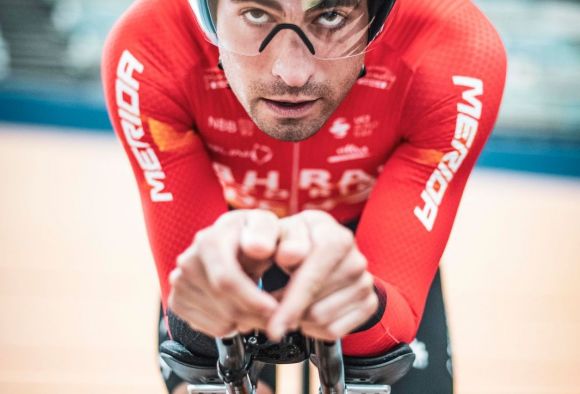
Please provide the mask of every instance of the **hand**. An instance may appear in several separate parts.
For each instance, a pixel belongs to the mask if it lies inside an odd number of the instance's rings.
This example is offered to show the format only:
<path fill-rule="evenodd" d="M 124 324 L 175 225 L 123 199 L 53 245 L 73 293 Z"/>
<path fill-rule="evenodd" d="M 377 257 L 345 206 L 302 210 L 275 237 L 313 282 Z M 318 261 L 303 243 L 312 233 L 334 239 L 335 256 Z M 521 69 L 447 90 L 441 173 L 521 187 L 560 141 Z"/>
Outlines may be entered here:
<path fill-rule="evenodd" d="M 272 213 L 262 210 L 236 210 L 224 214 L 212 225 L 198 232 L 191 246 L 177 258 L 177 267 L 170 275 L 169 280 L 172 287 L 168 301 L 169 308 L 194 329 L 214 337 L 230 336 L 237 332 L 246 332 L 256 329 L 265 329 L 268 320 L 279 303 L 271 296 L 258 288 L 255 282 L 271 265 L 271 258 L 275 251 L 279 231 L 278 218 Z"/>
<path fill-rule="evenodd" d="M 292 275 L 279 306 L 268 324 L 267 333 L 274 340 L 279 340 L 288 329 L 295 329 L 299 327 L 304 334 L 318 339 L 337 340 L 368 320 L 378 307 L 378 298 L 374 290 L 373 276 L 368 272 L 366 259 L 358 249 L 351 231 L 337 222 L 328 213 L 311 210 L 281 220 L 280 242 L 274 258 L 282 269 Z"/>

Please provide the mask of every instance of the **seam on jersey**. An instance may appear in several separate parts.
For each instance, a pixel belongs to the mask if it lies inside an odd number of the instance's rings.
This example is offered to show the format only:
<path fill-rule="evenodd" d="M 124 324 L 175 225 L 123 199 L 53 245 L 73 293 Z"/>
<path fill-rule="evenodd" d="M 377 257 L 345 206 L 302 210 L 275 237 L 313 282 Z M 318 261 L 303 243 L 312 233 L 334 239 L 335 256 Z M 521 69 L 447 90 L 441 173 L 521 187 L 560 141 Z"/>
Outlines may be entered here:
<path fill-rule="evenodd" d="M 298 212 L 298 180 L 300 153 L 300 147 L 299 143 L 294 143 L 293 147 L 292 158 L 292 176 L 290 210 L 292 215 Z"/>
<path fill-rule="evenodd" d="M 385 326 L 385 325 L 381 320 L 381 325 L 386 334 L 391 338 L 391 340 L 397 344 L 399 344 L 402 342 L 396 338 L 396 337 L 391 334 L 390 329 L 389 327 Z"/>

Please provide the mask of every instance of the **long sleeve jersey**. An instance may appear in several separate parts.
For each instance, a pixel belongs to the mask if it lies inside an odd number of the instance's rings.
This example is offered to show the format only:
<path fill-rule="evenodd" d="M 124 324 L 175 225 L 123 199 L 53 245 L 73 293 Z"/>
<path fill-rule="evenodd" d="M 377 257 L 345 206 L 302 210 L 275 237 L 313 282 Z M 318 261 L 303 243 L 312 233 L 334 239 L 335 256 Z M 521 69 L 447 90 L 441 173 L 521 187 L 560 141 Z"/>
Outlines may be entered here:
<path fill-rule="evenodd" d="M 109 114 L 115 130 L 124 147 L 137 180 L 149 238 L 159 278 L 164 306 L 170 291 L 168 275 L 176 265 L 176 257 L 190 245 L 197 231 L 210 225 L 231 207 L 267 209 L 282 217 L 308 209 L 326 210 L 342 224 L 360 218 L 356 234 L 357 245 L 368 261 L 368 269 L 386 295 L 387 305 L 380 322 L 368 329 L 344 337 L 342 350 L 349 355 L 373 355 L 414 338 L 424 309 L 427 293 L 446 245 L 466 181 L 492 129 L 498 113 L 506 76 L 506 53 L 497 32 L 483 14 L 469 0 L 399 0 L 371 51 L 365 54 L 366 76 L 359 78 L 340 105 L 315 135 L 301 142 L 285 142 L 270 137 L 258 129 L 234 95 L 223 72 L 217 67 L 219 50 L 204 39 L 187 0 L 138 0 L 126 11 L 110 33 L 104 51 L 102 74 Z"/>

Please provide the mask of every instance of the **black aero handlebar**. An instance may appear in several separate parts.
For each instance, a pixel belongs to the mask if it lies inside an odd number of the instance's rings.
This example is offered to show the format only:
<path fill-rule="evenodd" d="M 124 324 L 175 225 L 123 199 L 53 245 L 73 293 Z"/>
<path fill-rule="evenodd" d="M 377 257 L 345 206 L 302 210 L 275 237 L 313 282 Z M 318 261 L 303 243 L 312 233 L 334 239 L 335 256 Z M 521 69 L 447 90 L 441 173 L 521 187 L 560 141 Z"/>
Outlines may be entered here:
<path fill-rule="evenodd" d="M 228 390 L 227 394 L 248 394 L 252 393 L 252 383 L 250 378 L 251 358 L 246 349 L 243 337 L 238 334 L 231 338 L 219 338 L 215 340 L 218 350 L 218 364 L 217 369 Z M 320 380 L 320 394 L 346 394 L 346 386 L 342 353 L 340 341 L 311 340 L 313 351 L 312 357 L 318 368 Z M 248 342 L 254 342 L 253 337 L 249 337 Z M 276 347 L 279 351 L 283 346 Z M 288 345 L 292 349 L 295 345 Z M 275 361 L 287 361 L 279 359 Z"/>
<path fill-rule="evenodd" d="M 172 340 L 163 342 L 160 346 L 160 355 L 162 366 L 169 368 L 189 384 L 188 389 L 189 394 L 255 394 L 255 387 L 260 369 L 266 363 L 274 364 L 297 363 L 310 359 L 318 369 L 321 394 L 390 394 L 390 385 L 404 376 L 411 367 L 415 357 L 408 345 L 400 344 L 386 354 L 370 357 L 361 357 L 343 356 L 340 341 L 330 342 L 305 337 L 298 332 L 288 334 L 278 343 L 269 342 L 265 335 L 259 333 L 247 336 L 237 335 L 233 337 L 216 339 L 219 356 L 217 360 L 193 354 L 180 343 Z"/>

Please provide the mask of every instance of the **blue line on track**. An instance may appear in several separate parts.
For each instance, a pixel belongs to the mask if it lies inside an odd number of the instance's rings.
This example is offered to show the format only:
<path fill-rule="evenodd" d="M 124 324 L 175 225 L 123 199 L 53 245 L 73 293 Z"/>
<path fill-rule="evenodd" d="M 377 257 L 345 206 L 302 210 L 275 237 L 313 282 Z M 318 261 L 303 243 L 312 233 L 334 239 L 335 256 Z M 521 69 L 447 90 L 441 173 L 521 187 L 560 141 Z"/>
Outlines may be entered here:
<path fill-rule="evenodd" d="M 102 102 L 102 98 L 89 101 L 80 97 L 72 99 L 70 95 L 58 94 L 33 94 L 28 92 L 0 90 L 0 121 L 57 126 L 79 129 L 95 132 L 113 133 L 106 110 Z M 501 136 L 502 132 L 492 135 L 478 161 L 478 167 L 505 169 L 539 173 L 580 177 L 580 143 L 573 144 L 553 141 L 540 141 L 530 138 L 522 138 L 518 139 Z"/>

